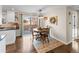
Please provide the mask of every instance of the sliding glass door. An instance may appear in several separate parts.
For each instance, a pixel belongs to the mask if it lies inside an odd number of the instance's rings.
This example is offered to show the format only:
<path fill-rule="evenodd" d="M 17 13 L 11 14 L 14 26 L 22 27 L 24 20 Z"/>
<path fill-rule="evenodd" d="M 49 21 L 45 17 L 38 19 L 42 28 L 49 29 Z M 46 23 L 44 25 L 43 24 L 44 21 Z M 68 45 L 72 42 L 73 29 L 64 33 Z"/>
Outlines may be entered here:
<path fill-rule="evenodd" d="M 23 25 L 23 34 L 28 34 L 32 32 L 32 29 L 37 27 L 38 22 L 37 21 L 37 17 L 31 16 L 22 15 L 24 16 L 22 17 L 23 19 L 23 23 L 22 21 Z"/>

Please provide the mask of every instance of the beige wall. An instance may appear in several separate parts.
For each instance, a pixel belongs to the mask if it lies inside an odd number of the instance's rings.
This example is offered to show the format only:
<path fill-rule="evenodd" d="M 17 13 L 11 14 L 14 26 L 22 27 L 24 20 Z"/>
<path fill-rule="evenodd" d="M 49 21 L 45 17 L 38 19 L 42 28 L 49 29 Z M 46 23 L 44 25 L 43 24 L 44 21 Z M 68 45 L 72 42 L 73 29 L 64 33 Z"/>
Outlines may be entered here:
<path fill-rule="evenodd" d="M 49 19 L 43 22 L 45 23 L 44 25 L 46 28 L 47 24 L 51 29 L 50 32 L 50 36 L 53 37 L 66 44 L 70 44 L 68 43 L 72 42 L 72 13 L 75 12 L 76 14 L 76 10 L 74 10 L 71 8 L 67 6 L 62 6 L 54 7 L 50 6 L 52 7 L 48 9 L 48 12 L 47 10 L 45 16 L 48 16 L 49 18 L 53 16 L 58 16 L 58 25 L 51 24 Z M 76 17 L 77 20 L 77 16 L 78 16 L 77 14 L 75 15 Z M 69 16 L 69 11 L 71 13 Z"/>
<path fill-rule="evenodd" d="M 72 41 L 72 10 L 71 8 L 67 7 L 66 10 L 66 38 L 68 43 Z M 70 16 L 69 14 L 70 12 Z M 71 24 L 69 24 L 70 22 Z"/>
<path fill-rule="evenodd" d="M 45 20 L 45 26 L 48 25 L 52 28 L 51 29 L 50 36 L 51 36 L 63 42 L 66 42 L 66 7 L 64 6 L 58 6 L 60 7 L 56 7 L 52 8 L 54 7 L 49 8 L 45 15 L 46 16 L 50 17 L 54 16 L 58 16 L 58 25 L 51 24 L 48 19 L 46 22 Z"/>

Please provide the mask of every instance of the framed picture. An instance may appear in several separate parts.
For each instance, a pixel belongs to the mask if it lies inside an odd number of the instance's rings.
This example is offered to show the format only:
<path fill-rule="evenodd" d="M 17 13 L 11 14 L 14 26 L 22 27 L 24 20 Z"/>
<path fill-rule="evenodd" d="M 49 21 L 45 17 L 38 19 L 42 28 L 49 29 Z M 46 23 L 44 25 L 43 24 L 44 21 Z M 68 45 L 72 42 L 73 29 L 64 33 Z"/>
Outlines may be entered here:
<path fill-rule="evenodd" d="M 58 16 L 52 16 L 54 17 L 50 17 L 50 23 L 52 24 L 56 24 L 57 26 L 58 22 Z"/>

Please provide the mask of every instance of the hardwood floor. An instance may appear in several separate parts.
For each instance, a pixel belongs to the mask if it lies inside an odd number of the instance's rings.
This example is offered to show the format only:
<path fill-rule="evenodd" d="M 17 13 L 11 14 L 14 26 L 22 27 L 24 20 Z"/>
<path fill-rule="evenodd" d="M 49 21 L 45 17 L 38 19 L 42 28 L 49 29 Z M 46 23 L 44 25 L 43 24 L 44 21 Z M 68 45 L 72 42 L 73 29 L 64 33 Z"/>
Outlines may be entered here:
<path fill-rule="evenodd" d="M 9 53 L 37 53 L 37 52 L 32 44 L 32 37 L 30 36 L 29 38 L 28 35 L 26 35 L 22 37 L 17 37 L 16 40 L 15 44 L 7 45 L 6 48 L 6 52 Z M 72 48 L 72 44 L 68 44 L 70 45 L 63 45 L 54 49 L 54 50 L 49 51 L 46 53 L 71 53 L 73 49 Z"/>
<path fill-rule="evenodd" d="M 50 53 L 71 53 L 72 51 L 72 44 L 68 44 L 70 45 L 63 45 L 53 50 L 47 52 Z"/>
<path fill-rule="evenodd" d="M 15 44 L 7 45 L 6 48 L 6 52 L 9 53 L 36 53 L 36 51 L 33 46 L 31 42 L 31 40 L 25 39 L 25 40 L 21 37 L 17 37 L 16 40 Z M 28 41 L 25 41 L 26 40 Z"/>

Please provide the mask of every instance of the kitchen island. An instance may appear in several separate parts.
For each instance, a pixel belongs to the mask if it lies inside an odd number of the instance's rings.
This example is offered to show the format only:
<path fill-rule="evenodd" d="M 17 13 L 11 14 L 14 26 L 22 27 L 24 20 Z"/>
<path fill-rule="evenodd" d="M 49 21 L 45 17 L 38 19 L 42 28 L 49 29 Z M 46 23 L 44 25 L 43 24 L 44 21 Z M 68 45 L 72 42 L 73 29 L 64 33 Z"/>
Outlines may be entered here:
<path fill-rule="evenodd" d="M 15 43 L 16 37 L 16 30 L 0 30 L 0 36 L 2 34 L 6 34 L 6 38 L 5 39 L 6 45 Z"/>
<path fill-rule="evenodd" d="M 16 29 L 17 29 L 15 24 L 4 24 L 0 25 L 0 36 L 2 34 L 6 34 L 6 38 L 5 39 L 6 45 L 13 44 L 15 43 L 16 39 Z"/>

